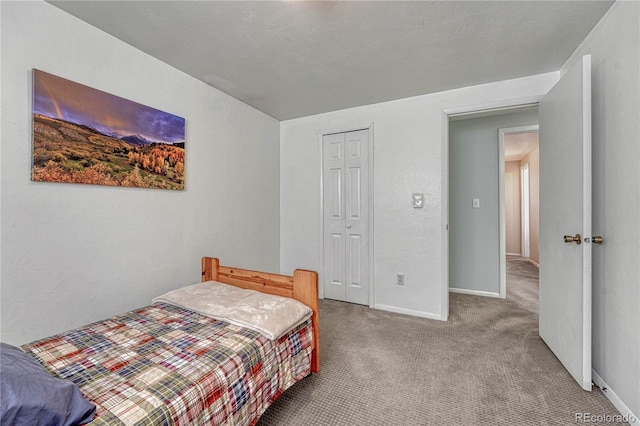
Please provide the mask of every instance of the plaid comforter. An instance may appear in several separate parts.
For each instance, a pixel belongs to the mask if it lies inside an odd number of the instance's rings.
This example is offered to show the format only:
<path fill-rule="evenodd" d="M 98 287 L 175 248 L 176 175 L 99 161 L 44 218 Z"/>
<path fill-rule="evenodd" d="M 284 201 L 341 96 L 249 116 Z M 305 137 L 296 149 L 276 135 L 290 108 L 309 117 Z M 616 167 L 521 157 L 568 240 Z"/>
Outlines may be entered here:
<path fill-rule="evenodd" d="M 307 321 L 276 341 L 271 341 L 257 332 L 204 316 L 193 311 L 167 304 L 159 303 L 22 346 L 23 350 L 32 355 L 56 376 L 76 382 L 86 397 L 97 405 L 96 418 L 90 425 L 191 425 L 198 424 L 251 425 L 284 390 L 310 373 L 312 338 L 311 322 Z"/>

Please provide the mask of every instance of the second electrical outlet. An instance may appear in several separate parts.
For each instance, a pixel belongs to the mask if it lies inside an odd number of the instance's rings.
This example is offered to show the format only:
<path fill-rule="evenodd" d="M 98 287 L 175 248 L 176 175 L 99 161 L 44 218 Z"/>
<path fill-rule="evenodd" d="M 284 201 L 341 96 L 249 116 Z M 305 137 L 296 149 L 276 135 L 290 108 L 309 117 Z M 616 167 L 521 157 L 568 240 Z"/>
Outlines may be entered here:
<path fill-rule="evenodd" d="M 404 285 L 405 283 L 405 274 L 403 273 L 397 273 L 397 285 Z"/>

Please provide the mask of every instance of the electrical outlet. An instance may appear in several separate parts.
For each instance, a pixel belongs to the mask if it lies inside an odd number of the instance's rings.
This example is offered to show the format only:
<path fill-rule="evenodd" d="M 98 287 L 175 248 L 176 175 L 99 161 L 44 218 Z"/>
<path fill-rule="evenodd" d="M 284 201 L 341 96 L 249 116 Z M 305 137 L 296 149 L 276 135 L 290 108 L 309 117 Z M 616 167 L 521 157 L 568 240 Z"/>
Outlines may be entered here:
<path fill-rule="evenodd" d="M 403 273 L 397 273 L 397 285 L 404 285 L 405 283 L 405 274 Z"/>

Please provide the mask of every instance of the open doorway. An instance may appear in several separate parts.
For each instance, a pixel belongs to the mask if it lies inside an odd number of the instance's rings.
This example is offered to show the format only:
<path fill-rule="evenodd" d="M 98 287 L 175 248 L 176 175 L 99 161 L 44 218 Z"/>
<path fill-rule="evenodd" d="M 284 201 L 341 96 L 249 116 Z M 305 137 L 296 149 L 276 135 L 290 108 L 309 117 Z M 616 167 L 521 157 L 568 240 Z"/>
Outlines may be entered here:
<path fill-rule="evenodd" d="M 543 256 L 540 263 L 538 308 L 539 316 L 539 334 L 585 390 L 591 390 L 591 245 L 582 244 L 580 251 L 575 248 L 583 239 L 576 231 L 586 236 L 584 242 L 589 243 L 591 238 L 591 63 L 588 54 L 572 67 L 546 95 L 450 109 L 442 110 L 442 145 L 443 151 L 442 178 L 442 216 L 449 219 L 442 227 L 442 278 L 443 320 L 449 316 L 449 294 L 453 283 L 452 265 L 457 253 L 452 249 L 454 225 L 451 220 L 455 209 L 453 201 L 454 180 L 452 153 L 454 146 L 452 135 L 452 117 L 469 114 L 481 110 L 516 107 L 532 101 L 540 106 L 541 154 L 540 158 L 541 170 L 541 223 L 540 246 Z M 572 244 L 569 250 L 558 241 L 558 237 L 564 235 L 564 244 Z M 576 203 L 566 203 L 569 198 L 575 198 Z M 473 205 L 483 205 L 474 201 Z M 477 253 L 482 248 L 475 247 Z"/>
<path fill-rule="evenodd" d="M 523 134 L 538 131 L 538 116 L 537 105 L 498 111 L 486 111 L 449 118 L 449 157 L 448 161 L 449 177 L 449 292 L 501 298 L 506 298 L 506 282 L 505 177 L 505 140 L 521 138 Z M 519 162 L 514 177 L 506 182 L 518 190 L 517 202 L 520 203 L 520 167 Z M 522 218 L 518 216 L 517 224 L 518 234 L 517 243 L 519 247 L 509 250 L 522 256 L 521 240 Z M 522 206 L 513 209 L 521 214 Z M 538 244 L 531 241 L 530 245 Z"/>
<path fill-rule="evenodd" d="M 506 270 L 506 259 L 515 259 L 528 261 L 537 267 L 539 266 L 539 129 L 537 125 L 519 127 L 503 128 L 499 130 L 499 144 L 503 154 L 501 160 L 500 180 L 501 202 L 504 206 L 500 213 L 501 233 L 501 272 Z M 501 297 L 506 297 L 506 271 L 501 276 Z"/>

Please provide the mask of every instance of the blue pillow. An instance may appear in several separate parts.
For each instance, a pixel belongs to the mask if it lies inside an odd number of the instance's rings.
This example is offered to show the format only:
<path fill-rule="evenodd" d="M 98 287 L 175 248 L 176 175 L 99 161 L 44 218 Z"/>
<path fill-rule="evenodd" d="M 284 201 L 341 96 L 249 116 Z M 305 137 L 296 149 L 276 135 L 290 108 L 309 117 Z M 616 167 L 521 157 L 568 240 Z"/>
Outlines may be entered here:
<path fill-rule="evenodd" d="M 18 348 L 4 343 L 0 343 L 0 424 L 13 426 L 26 425 L 32 426 L 41 425 L 77 425 L 87 423 L 93 420 L 96 407 L 84 398 L 78 386 L 69 381 L 58 379 L 45 370 L 42 365 Z"/>

